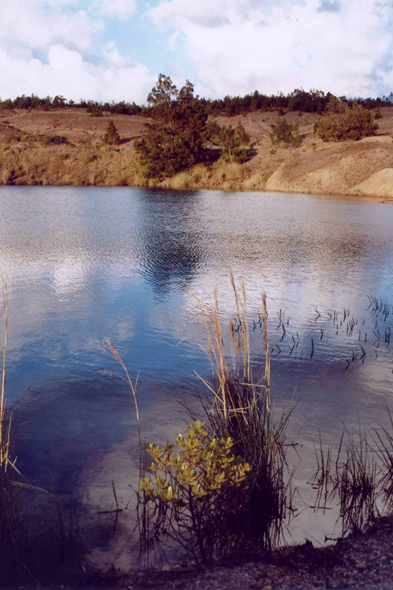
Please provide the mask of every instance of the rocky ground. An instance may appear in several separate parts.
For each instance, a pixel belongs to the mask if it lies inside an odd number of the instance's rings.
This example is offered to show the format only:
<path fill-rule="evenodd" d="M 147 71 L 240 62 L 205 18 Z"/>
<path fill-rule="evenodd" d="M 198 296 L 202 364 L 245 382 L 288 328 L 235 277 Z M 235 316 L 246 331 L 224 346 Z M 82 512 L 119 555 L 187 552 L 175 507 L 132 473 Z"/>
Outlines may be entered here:
<path fill-rule="evenodd" d="M 309 542 L 297 547 L 281 549 L 265 556 L 261 561 L 234 566 L 214 567 L 204 570 L 197 568 L 185 570 L 159 571 L 144 573 L 123 574 L 113 569 L 94 577 L 86 582 L 86 588 L 106 588 L 128 590 L 314 590 L 336 589 L 369 590 L 391 590 L 393 586 L 393 517 L 379 519 L 366 533 L 353 534 L 344 539 L 340 539 L 335 545 L 317 549 Z"/>
<path fill-rule="evenodd" d="M 241 121 L 254 142 L 253 156 L 243 166 L 232 164 L 200 167 L 159 183 L 150 181 L 150 185 L 181 189 L 233 189 L 379 197 L 385 200 L 393 199 L 393 107 L 381 108 L 382 119 L 378 119 L 379 130 L 376 136 L 354 141 L 323 143 L 312 131 L 319 115 L 293 112 L 285 114 L 287 122 L 299 124 L 299 131 L 304 137 L 302 145 L 296 148 L 271 143 L 271 126 L 282 120 L 277 112 L 256 112 L 243 116 L 217 118 L 218 123 L 235 126 Z M 40 184 L 55 185 L 143 186 L 147 183 L 138 170 L 133 145 L 135 138 L 141 135 L 146 121 L 143 117 L 120 115 L 93 117 L 81 109 L 61 109 L 57 111 L 1 111 L 0 116 L 0 184 Z M 109 120 L 113 120 L 120 134 L 121 145 L 110 148 L 102 142 Z M 42 140 L 55 136 L 65 138 L 67 143 L 58 145 Z"/>

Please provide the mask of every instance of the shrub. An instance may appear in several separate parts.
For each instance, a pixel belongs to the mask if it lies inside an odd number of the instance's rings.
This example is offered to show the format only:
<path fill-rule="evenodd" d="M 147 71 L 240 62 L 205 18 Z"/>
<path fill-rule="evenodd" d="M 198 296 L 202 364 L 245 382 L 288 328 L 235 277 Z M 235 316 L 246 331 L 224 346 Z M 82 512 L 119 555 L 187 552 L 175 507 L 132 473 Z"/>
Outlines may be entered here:
<path fill-rule="evenodd" d="M 87 109 L 86 112 L 91 113 L 89 114 L 93 117 L 102 117 L 103 115 L 103 110 L 102 106 L 98 105 L 93 105 L 93 106 Z"/>
<path fill-rule="evenodd" d="M 364 137 L 375 135 L 378 127 L 371 112 L 356 102 L 351 106 L 336 99 L 333 99 L 329 102 L 327 114 L 316 122 L 314 126 L 314 133 L 320 137 L 324 142 L 333 141 L 358 140 Z"/>
<path fill-rule="evenodd" d="M 43 136 L 40 138 L 43 144 L 43 145 L 47 146 L 58 145 L 63 145 L 61 144 L 69 145 L 69 142 L 67 138 L 63 136 L 53 135 L 55 136 Z"/>
<path fill-rule="evenodd" d="M 104 137 L 104 142 L 109 145 L 118 145 L 120 142 L 120 136 L 116 127 L 112 120 L 110 120 L 108 125 L 106 133 Z"/>
<path fill-rule="evenodd" d="M 282 142 L 288 145 L 292 145 L 294 147 L 299 147 L 303 141 L 303 137 L 298 133 L 298 124 L 289 124 L 284 117 L 277 125 L 272 125 L 272 129 L 271 136 L 272 143 L 280 143 Z"/>
<path fill-rule="evenodd" d="M 224 159 L 228 160 L 232 163 L 236 162 L 243 163 L 247 160 L 247 150 L 244 146 L 248 143 L 250 138 L 241 124 L 235 129 L 232 125 L 220 127 L 219 139 L 222 150 L 222 155 Z"/>
<path fill-rule="evenodd" d="M 175 539 L 188 549 L 197 560 L 205 563 L 210 561 L 223 549 L 228 550 L 228 537 L 233 527 L 238 528 L 240 523 L 235 524 L 235 520 L 241 520 L 247 507 L 250 465 L 234 455 L 233 449 L 234 441 L 230 438 L 212 438 L 198 420 L 187 428 L 186 436 L 179 435 L 176 440 L 177 448 L 168 442 L 164 448 L 150 445 L 148 451 L 154 460 L 151 466 L 152 475 L 141 479 L 141 488 L 145 501 L 153 505 L 151 509 L 158 517 L 154 519 L 154 526 L 150 533 L 152 537 L 164 535 Z M 238 539 L 233 538 L 229 543 L 235 543 Z"/>

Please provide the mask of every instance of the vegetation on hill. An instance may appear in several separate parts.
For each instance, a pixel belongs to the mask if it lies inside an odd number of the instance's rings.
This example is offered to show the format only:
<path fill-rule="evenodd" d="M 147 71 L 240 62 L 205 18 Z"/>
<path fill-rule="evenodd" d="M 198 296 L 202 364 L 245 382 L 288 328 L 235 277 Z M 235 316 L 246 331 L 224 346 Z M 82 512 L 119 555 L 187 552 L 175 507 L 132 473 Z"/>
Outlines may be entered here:
<path fill-rule="evenodd" d="M 179 92 L 170 78 L 161 74 L 157 83 L 149 95 L 147 100 L 150 106 L 150 111 L 153 121 L 147 124 L 143 137 L 135 142 L 135 148 L 148 178 L 170 177 L 177 173 L 188 169 L 196 164 L 201 160 L 206 139 L 206 128 L 207 116 L 199 100 L 195 98 L 193 86 L 189 81 Z"/>
<path fill-rule="evenodd" d="M 193 85 L 188 82 L 179 91 L 169 77 L 161 75 L 148 98 L 148 105 L 135 118 L 119 115 L 110 117 L 105 105 L 86 102 L 84 110 L 66 110 L 73 104 L 60 96 L 43 103 L 36 97 L 22 98 L 16 111 L 3 111 L 3 119 L 0 123 L 0 179 L 3 184 L 97 185 L 156 186 L 181 189 L 207 188 L 273 190 L 343 194 L 376 194 L 390 197 L 389 172 L 393 166 L 393 153 L 390 146 L 392 108 L 377 109 L 373 116 L 363 103 L 330 97 L 325 106 L 326 95 L 318 91 L 295 91 L 289 98 L 278 94 L 276 104 L 282 104 L 275 111 L 255 113 L 251 116 L 238 115 L 235 119 L 207 117 L 205 101 L 194 95 Z M 320 140 L 340 142 L 376 134 L 376 120 L 382 117 L 380 134 L 361 156 L 354 155 L 356 166 L 351 166 L 350 177 L 338 169 L 331 150 L 339 150 L 340 158 L 356 147 L 338 145 L 320 157 L 318 152 L 327 151 Z M 317 112 L 305 115 L 299 110 L 298 115 L 285 109 L 316 109 L 320 107 L 325 109 L 318 120 Z M 372 176 L 371 183 L 363 188 L 363 183 Z M 375 142 L 381 147 L 379 152 L 372 148 Z M 323 174 L 325 169 L 331 169 L 333 173 Z M 270 109 L 274 102 L 264 104 Z M 385 155 L 383 159 L 379 154 L 382 149 Z M 312 177 L 305 170 L 313 170 Z M 150 116 L 147 120 L 141 114 Z"/>
<path fill-rule="evenodd" d="M 104 137 L 104 141 L 106 144 L 113 145 L 118 145 L 120 142 L 120 136 L 117 129 L 112 120 L 110 120 L 108 125 L 106 133 Z"/>
<path fill-rule="evenodd" d="M 209 142 L 220 149 L 221 156 L 224 161 L 242 163 L 247 160 L 247 148 L 250 144 L 251 139 L 249 135 L 246 131 L 242 123 L 239 123 L 237 127 L 233 129 L 232 125 L 226 126 L 221 126 L 215 121 L 210 121 L 207 126 L 207 137 Z"/>
<path fill-rule="evenodd" d="M 298 147 L 301 145 L 303 138 L 299 133 L 299 128 L 297 124 L 292 124 L 288 123 L 284 117 L 277 125 L 273 125 L 272 128 L 271 137 L 272 143 L 283 143 L 287 145 L 291 145 L 294 147 Z"/>
<path fill-rule="evenodd" d="M 375 135 L 378 128 L 378 124 L 374 120 L 372 113 L 360 104 L 356 102 L 351 106 L 343 102 L 332 98 L 329 102 L 327 114 L 316 122 L 314 128 L 314 132 L 324 141 L 344 141 L 348 139 L 358 140 L 363 137 Z"/>

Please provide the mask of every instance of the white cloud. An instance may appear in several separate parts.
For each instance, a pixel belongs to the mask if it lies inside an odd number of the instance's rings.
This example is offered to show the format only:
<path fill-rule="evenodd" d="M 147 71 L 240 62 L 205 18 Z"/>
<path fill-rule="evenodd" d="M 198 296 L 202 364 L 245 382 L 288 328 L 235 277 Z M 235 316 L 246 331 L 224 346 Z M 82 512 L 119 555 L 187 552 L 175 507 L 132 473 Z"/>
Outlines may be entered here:
<path fill-rule="evenodd" d="M 43 63 L 39 60 L 34 58 L 28 59 L 11 58 L 5 52 L 0 50 L 0 69 L 1 91 L 3 97 L 10 97 L 18 95 L 34 93 L 41 97 L 57 93 L 76 101 L 82 98 L 103 101 L 120 100 L 144 102 L 149 89 L 154 85 L 155 79 L 149 75 L 147 68 L 139 64 L 134 64 L 120 57 L 116 49 L 111 49 L 102 63 L 96 65 L 86 61 L 78 51 L 69 49 L 63 45 L 52 45 L 48 53 L 48 63 Z"/>
<path fill-rule="evenodd" d="M 101 40 L 105 29 L 104 15 L 129 18 L 136 9 L 135 0 L 88 0 L 82 2 L 74 0 L 20 0 L 6 4 L 1 0 L 2 16 L 0 22 L 0 97 L 14 99 L 17 95 L 34 93 L 41 97 L 59 94 L 76 101 L 82 98 L 103 101 L 120 100 L 144 102 L 155 80 L 149 73 L 146 67 L 121 56 L 114 43 L 103 45 Z"/>
<path fill-rule="evenodd" d="M 165 0 L 149 11 L 153 22 L 161 28 L 174 28 L 184 34 L 190 58 L 194 62 L 197 74 L 197 92 L 206 96 L 240 95 L 257 89 L 263 93 L 289 92 L 301 86 L 307 89 L 312 87 L 342 95 L 374 95 L 386 91 L 393 82 L 391 63 L 392 26 L 389 20 L 389 7 L 375 0 L 308 0 L 305 4 L 279 3 L 264 11 L 260 3 L 253 0 L 200 0 L 197 4 L 185 0 Z"/>
<path fill-rule="evenodd" d="M 180 34 L 181 34 L 180 31 L 175 31 L 168 39 L 168 44 L 169 48 L 171 51 L 175 51 L 177 47 Z"/>
<path fill-rule="evenodd" d="M 48 48 L 52 44 L 61 43 L 68 47 L 83 51 L 89 50 L 103 30 L 103 24 L 91 18 L 85 10 L 65 11 L 58 8 L 52 8 L 42 0 L 20 0 L 16 2 L 10 2 L 2 7 L 0 23 L 0 47 L 12 56 L 24 49 L 31 52 L 35 50 Z"/>

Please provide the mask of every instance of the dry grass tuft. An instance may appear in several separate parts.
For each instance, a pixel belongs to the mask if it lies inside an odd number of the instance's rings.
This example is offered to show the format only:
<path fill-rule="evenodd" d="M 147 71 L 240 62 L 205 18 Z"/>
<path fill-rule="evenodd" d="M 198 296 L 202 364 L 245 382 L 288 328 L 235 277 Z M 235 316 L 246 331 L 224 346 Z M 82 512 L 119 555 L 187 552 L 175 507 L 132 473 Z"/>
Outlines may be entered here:
<path fill-rule="evenodd" d="M 286 431 L 291 412 L 283 412 L 278 419 L 274 417 L 271 404 L 270 379 L 270 359 L 266 326 L 267 313 L 266 304 L 266 295 L 262 294 L 262 310 L 265 353 L 265 363 L 263 368 L 258 374 L 251 365 L 250 339 L 245 286 L 241 282 L 240 293 L 235 284 L 233 273 L 230 277 L 237 311 L 235 318 L 230 320 L 229 326 L 231 355 L 231 362 L 227 358 L 221 324 L 217 293 L 214 291 L 214 306 L 211 310 L 198 299 L 208 338 L 208 352 L 213 372 L 213 382 L 202 379 L 212 396 L 203 403 L 206 426 L 214 437 L 231 437 L 234 441 L 234 451 L 252 466 L 253 480 L 247 516 L 243 521 L 242 526 L 255 550 L 276 547 L 282 538 L 286 516 L 290 515 L 291 505 L 290 483 L 292 475 L 287 468 L 286 454 L 290 444 L 287 439 Z"/>
<path fill-rule="evenodd" d="M 287 518 L 292 511 L 291 477 L 286 458 L 289 445 L 286 434 L 290 413 L 283 412 L 277 420 L 273 415 L 270 390 L 270 361 L 266 325 L 267 316 L 266 296 L 262 294 L 262 315 L 264 324 L 265 363 L 261 372 L 255 372 L 251 364 L 250 339 L 245 288 L 243 282 L 238 290 L 231 272 L 230 276 L 236 307 L 236 314 L 229 324 L 231 354 L 227 357 L 217 295 L 214 290 L 214 304 L 212 310 L 196 297 L 206 328 L 209 357 L 213 373 L 211 380 L 202 379 L 209 395 L 201 396 L 202 410 L 196 411 L 186 406 L 193 423 L 185 435 L 176 441 L 181 450 L 179 455 L 172 455 L 175 446 L 169 443 L 162 449 L 150 445 L 149 452 L 156 462 L 152 467 L 152 474 L 142 479 L 143 486 L 139 493 L 141 548 L 150 549 L 169 537 L 194 557 L 203 561 L 236 555 L 249 556 L 277 546 L 281 541 Z M 231 458 L 224 453 L 215 457 L 216 472 L 211 475 L 218 480 L 214 489 L 205 489 L 206 469 L 204 465 L 204 458 L 225 443 L 229 445 Z M 228 483 L 222 488 L 222 470 L 229 460 L 247 469 L 247 476 L 235 485 Z M 201 531 L 210 530 L 209 525 L 213 528 L 201 545 Z M 202 517 L 209 513 L 208 524 Z M 185 496 L 188 500 L 179 502 Z"/>

